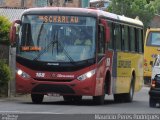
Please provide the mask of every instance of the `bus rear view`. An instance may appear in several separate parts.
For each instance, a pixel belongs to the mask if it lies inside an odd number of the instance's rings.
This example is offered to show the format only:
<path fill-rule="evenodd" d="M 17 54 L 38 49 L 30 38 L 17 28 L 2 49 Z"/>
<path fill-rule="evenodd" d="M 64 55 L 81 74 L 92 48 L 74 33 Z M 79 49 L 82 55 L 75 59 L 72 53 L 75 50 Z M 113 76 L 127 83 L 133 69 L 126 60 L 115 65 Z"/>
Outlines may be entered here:
<path fill-rule="evenodd" d="M 158 28 L 148 28 L 146 34 L 145 42 L 144 47 L 144 80 L 147 85 L 149 83 L 150 84 L 151 77 L 152 67 L 154 61 L 157 55 L 159 54 L 160 50 L 160 29 Z"/>

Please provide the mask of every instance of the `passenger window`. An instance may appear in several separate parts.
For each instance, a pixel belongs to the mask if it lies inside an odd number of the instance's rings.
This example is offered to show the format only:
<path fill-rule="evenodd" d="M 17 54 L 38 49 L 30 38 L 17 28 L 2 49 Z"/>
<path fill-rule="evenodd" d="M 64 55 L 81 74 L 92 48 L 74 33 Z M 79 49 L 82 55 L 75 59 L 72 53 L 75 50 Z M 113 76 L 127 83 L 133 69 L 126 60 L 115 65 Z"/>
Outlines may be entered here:
<path fill-rule="evenodd" d="M 109 49 L 113 50 L 114 46 L 113 48 L 113 31 L 114 33 L 113 29 L 114 31 L 113 26 L 111 22 L 108 22 L 108 25 L 110 29 L 110 39 L 109 46 L 108 44 Z"/>
<path fill-rule="evenodd" d="M 136 47 L 135 40 L 135 29 L 131 27 L 130 32 L 130 42 L 131 40 L 130 44 L 131 50 L 133 52 L 135 52 L 135 45 Z"/>
<path fill-rule="evenodd" d="M 129 45 L 128 32 L 128 27 L 127 26 L 123 26 L 122 31 L 122 41 L 123 45 L 122 46 L 124 51 L 129 51 Z"/>
<path fill-rule="evenodd" d="M 121 26 L 118 24 L 116 24 L 115 34 L 116 46 L 116 50 L 122 51 L 121 50 L 121 42 L 122 44 L 121 40 L 122 36 L 121 38 Z"/>

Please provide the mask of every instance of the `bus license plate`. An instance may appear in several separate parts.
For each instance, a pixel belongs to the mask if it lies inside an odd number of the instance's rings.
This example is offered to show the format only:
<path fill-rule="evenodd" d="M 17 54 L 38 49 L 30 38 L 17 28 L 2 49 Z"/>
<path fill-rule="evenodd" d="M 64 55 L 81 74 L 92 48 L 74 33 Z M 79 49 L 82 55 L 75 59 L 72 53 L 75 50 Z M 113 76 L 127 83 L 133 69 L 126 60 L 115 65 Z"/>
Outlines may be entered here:
<path fill-rule="evenodd" d="M 46 95 L 56 97 L 60 97 L 60 94 L 56 93 L 49 93 Z"/>

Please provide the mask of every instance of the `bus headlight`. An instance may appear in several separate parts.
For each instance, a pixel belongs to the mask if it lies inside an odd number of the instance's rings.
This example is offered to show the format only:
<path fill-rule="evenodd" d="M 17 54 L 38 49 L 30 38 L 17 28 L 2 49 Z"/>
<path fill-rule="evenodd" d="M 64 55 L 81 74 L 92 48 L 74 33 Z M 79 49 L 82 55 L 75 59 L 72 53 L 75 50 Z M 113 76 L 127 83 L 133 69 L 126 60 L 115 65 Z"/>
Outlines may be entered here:
<path fill-rule="evenodd" d="M 78 77 L 77 78 L 77 79 L 82 81 L 88 78 L 91 78 L 96 72 L 95 68 L 94 70 L 92 70 L 86 73 L 81 75 Z"/>
<path fill-rule="evenodd" d="M 17 74 L 22 77 L 25 78 L 30 78 L 30 75 L 29 75 L 20 69 L 17 69 Z"/>

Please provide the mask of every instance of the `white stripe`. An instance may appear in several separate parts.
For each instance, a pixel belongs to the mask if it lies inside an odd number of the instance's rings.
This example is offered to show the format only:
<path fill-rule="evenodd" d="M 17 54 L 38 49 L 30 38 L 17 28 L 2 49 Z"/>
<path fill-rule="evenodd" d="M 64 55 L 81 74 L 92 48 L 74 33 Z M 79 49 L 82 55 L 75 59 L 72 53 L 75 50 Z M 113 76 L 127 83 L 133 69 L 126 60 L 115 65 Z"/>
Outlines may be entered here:
<path fill-rule="evenodd" d="M 0 114 L 7 114 L 5 113 L 12 114 L 62 114 L 62 113 L 48 112 L 34 112 L 20 111 L 0 111 Z"/>

